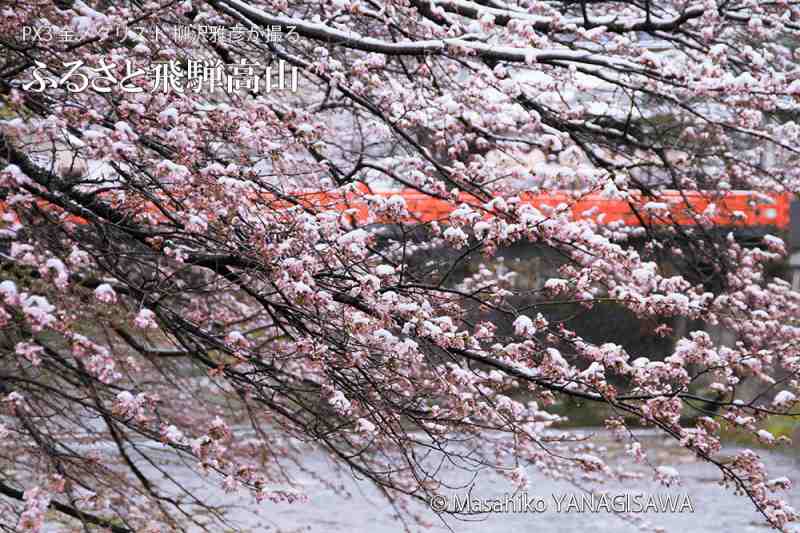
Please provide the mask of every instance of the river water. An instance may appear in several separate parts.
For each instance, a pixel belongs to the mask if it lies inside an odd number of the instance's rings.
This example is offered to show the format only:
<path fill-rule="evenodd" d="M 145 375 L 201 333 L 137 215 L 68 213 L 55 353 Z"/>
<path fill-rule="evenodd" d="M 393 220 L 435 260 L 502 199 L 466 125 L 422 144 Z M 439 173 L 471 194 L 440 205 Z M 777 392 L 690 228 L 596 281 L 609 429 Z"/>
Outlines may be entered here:
<path fill-rule="evenodd" d="M 638 436 L 648 442 L 650 459 L 659 464 L 672 466 L 680 472 L 680 486 L 665 489 L 652 481 L 652 476 L 604 486 L 608 494 L 630 494 L 688 496 L 694 512 L 683 506 L 683 512 L 663 513 L 649 512 L 632 515 L 643 521 L 637 527 L 611 512 L 569 509 L 558 510 L 553 497 L 567 501 L 581 492 L 570 484 L 538 477 L 531 471 L 529 485 L 524 496 L 529 499 L 542 498 L 548 503 L 545 512 L 489 513 L 469 522 L 449 517 L 445 525 L 426 505 L 420 503 L 413 509 L 433 524 L 427 531 L 440 532 L 488 533 L 582 533 L 586 531 L 631 532 L 642 531 L 642 525 L 659 526 L 666 532 L 693 533 L 697 532 L 742 533 L 771 531 L 747 497 L 736 496 L 718 483 L 720 477 L 716 467 L 696 460 L 675 445 L 646 430 Z M 391 533 L 404 531 L 403 524 L 392 517 L 392 509 L 369 483 L 356 481 L 346 474 L 337 480 L 350 496 L 334 494 L 321 483 L 300 477 L 301 483 L 310 500 L 304 503 L 253 503 L 247 496 L 227 494 L 207 484 L 199 489 L 214 501 L 232 506 L 226 513 L 231 522 L 251 532 L 297 533 L 302 532 L 336 533 L 340 532 Z M 772 477 L 788 476 L 796 486 L 784 495 L 796 509 L 800 508 L 800 453 L 787 454 L 758 450 Z M 508 483 L 488 476 L 479 476 L 472 494 L 481 498 L 498 498 L 509 488 Z M 318 473 L 330 472 L 332 481 L 336 475 L 323 456 L 311 453 L 304 461 L 306 467 Z M 733 454 L 737 448 L 725 448 L 723 454 Z M 800 526 L 794 526 L 791 531 L 800 533 Z"/>

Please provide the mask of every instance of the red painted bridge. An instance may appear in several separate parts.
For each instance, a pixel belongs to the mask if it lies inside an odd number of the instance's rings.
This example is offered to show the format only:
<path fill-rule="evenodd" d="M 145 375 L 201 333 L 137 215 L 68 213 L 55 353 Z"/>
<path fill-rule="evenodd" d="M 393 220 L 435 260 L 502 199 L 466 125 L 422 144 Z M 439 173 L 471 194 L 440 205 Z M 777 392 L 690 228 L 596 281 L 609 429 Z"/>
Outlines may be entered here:
<path fill-rule="evenodd" d="M 679 224 L 687 226 L 698 225 L 701 218 L 706 218 L 716 226 L 769 227 L 789 229 L 791 194 L 766 194 L 749 191 L 733 191 L 721 194 L 713 191 L 660 191 L 656 197 L 646 197 L 640 194 L 633 195 L 627 200 L 610 199 L 598 193 L 579 195 L 566 191 L 553 191 L 544 193 L 522 192 L 520 196 L 522 202 L 532 205 L 546 215 L 557 209 L 568 208 L 574 220 L 591 219 L 602 224 L 621 222 L 626 225 L 635 226 L 643 223 L 659 225 Z M 402 196 L 409 214 L 405 219 L 410 222 L 446 221 L 448 216 L 463 203 L 488 214 L 489 210 L 476 197 L 462 192 L 456 200 L 441 199 L 413 190 L 369 192 L 363 190 L 346 194 L 312 192 L 292 196 L 299 204 L 309 209 L 333 209 L 347 213 L 361 223 L 369 220 L 368 202 L 372 199 Z M 284 205 L 292 205 L 285 201 L 275 200 Z"/>
<path fill-rule="evenodd" d="M 524 192 L 520 194 L 521 201 L 538 209 L 546 216 L 556 209 L 568 209 L 575 220 L 593 220 L 601 224 L 621 223 L 631 226 L 645 224 L 664 225 L 677 224 L 687 226 L 699 225 L 701 217 L 720 227 L 741 227 L 745 228 L 768 227 L 784 230 L 790 227 L 791 194 L 768 194 L 749 191 L 734 191 L 723 193 L 712 191 L 661 191 L 654 197 L 635 194 L 625 200 L 611 199 L 597 193 L 578 195 L 569 191 L 552 191 L 544 193 Z M 293 193 L 282 198 L 272 194 L 261 195 L 264 204 L 274 208 L 285 208 L 298 205 L 315 212 L 335 210 L 360 223 L 380 223 L 386 220 L 370 218 L 368 203 L 397 196 L 403 199 L 408 214 L 402 218 L 407 223 L 436 221 L 445 222 L 450 214 L 462 204 L 467 204 L 489 216 L 491 210 L 474 196 L 463 192 L 454 200 L 436 197 L 410 189 L 372 192 L 363 187 L 347 193 L 335 192 L 315 192 Z M 119 207 L 141 213 L 148 213 L 155 222 L 166 219 L 153 203 L 124 201 Z M 78 223 L 86 223 L 79 217 L 66 215 L 65 220 Z M 0 213 L 9 211 L 8 206 L 0 201 Z M 45 201 L 38 205 L 47 210 L 52 209 Z M 118 202 L 108 199 L 112 205 Z"/>

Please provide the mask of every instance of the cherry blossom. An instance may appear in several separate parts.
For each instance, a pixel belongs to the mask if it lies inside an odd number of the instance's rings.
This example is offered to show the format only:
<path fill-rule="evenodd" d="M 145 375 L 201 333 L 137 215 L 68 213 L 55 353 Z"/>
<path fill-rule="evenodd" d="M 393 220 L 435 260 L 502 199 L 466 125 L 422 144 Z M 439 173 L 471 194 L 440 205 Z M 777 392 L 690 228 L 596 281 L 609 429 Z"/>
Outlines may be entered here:
<path fill-rule="evenodd" d="M 546 477 L 601 492 L 609 481 L 638 478 L 670 486 L 681 475 L 633 431 L 643 425 L 715 469 L 718 479 L 776 529 L 788 530 L 799 517 L 784 499 L 795 480 L 767 470 L 759 453 L 782 449 L 791 439 L 768 429 L 772 416 L 796 421 L 800 388 L 800 294 L 782 270 L 792 250 L 784 230 L 789 200 L 800 193 L 796 6 L 783 2 L 658 2 L 342 1 L 230 0 L 166 2 L 21 2 L 0 11 L 2 61 L 0 115 L 0 323 L 5 341 L 0 366 L 0 471 L 0 529 L 40 531 L 54 523 L 119 532 L 193 530 L 201 515 L 210 531 L 229 528 L 215 501 L 191 482 L 194 476 L 260 503 L 305 501 L 301 480 L 314 473 L 308 458 L 323 453 L 344 474 L 375 485 L 410 528 L 429 519 L 413 510 L 449 483 L 446 469 L 430 471 L 429 459 L 457 468 L 490 470 L 512 491 Z M 578 402 L 621 444 L 613 449 L 569 425 L 569 406 Z M 298 88 L 252 87 L 235 72 L 249 66 L 262 82 L 283 66 Z M 619 316 L 663 349 L 617 339 L 603 324 Z M 221 33 L 182 40 L 164 29 L 201 26 Z M 721 451 L 730 432 L 751 440 L 728 461 Z M 23 39 L 23 27 L 77 39 Z M 171 87 L 153 88 L 154 69 L 170 79 Z M 215 81 L 200 65 L 218 65 L 225 77 Z M 131 28 L 141 24 L 161 30 L 141 37 Z M 186 478 L 168 475 L 175 464 L 186 465 Z M 341 484 L 325 479 L 325 490 L 342 491 Z"/>
<path fill-rule="evenodd" d="M 152 329 L 157 328 L 157 324 L 155 320 L 155 315 L 152 310 L 145 308 L 141 308 L 133 321 L 136 327 L 142 329 Z"/>
<path fill-rule="evenodd" d="M 112 303 L 116 302 L 117 298 L 116 294 L 114 290 L 111 285 L 107 283 L 102 283 L 94 291 L 96 299 L 105 303 Z"/>

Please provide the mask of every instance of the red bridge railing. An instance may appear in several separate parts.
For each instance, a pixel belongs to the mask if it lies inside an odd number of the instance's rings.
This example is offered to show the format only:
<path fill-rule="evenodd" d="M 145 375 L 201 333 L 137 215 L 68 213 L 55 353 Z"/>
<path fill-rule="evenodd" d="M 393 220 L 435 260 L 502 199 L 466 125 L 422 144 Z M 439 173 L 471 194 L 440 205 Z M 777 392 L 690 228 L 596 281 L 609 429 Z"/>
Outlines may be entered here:
<path fill-rule="evenodd" d="M 575 220 L 593 220 L 601 224 L 621 223 L 631 226 L 637 226 L 643 223 L 658 225 L 677 224 L 687 226 L 698 225 L 701 216 L 717 226 L 789 228 L 791 194 L 767 194 L 748 191 L 733 191 L 722 194 L 711 191 L 660 191 L 656 198 L 636 194 L 625 200 L 611 199 L 595 193 L 577 196 L 567 190 L 543 193 L 524 192 L 520 194 L 521 201 L 536 208 L 547 216 L 557 209 L 568 209 Z M 286 208 L 299 205 L 312 211 L 335 210 L 360 223 L 381 222 L 380 218 L 370 218 L 369 203 L 381 199 L 388 200 L 395 196 L 402 197 L 408 214 L 402 218 L 407 223 L 436 221 L 445 222 L 451 213 L 465 203 L 488 215 L 491 209 L 472 195 L 463 192 L 454 200 L 441 199 L 413 190 L 370 192 L 364 187 L 350 192 L 315 192 L 295 193 L 283 198 L 268 193 L 260 196 L 266 206 L 273 208 Z M 147 214 L 156 221 L 166 219 L 154 204 L 124 202 L 119 208 Z M 65 220 L 77 223 L 86 223 L 80 217 L 68 215 Z M 39 208 L 58 211 L 56 207 L 40 201 Z M 0 213 L 7 213 L 11 211 L 5 202 L 0 202 Z"/>
<path fill-rule="evenodd" d="M 702 215 L 713 224 L 719 226 L 768 227 L 788 229 L 790 225 L 790 210 L 791 194 L 766 194 L 749 191 L 733 191 L 722 194 L 706 191 L 660 191 L 656 199 L 636 194 L 626 200 L 610 199 L 598 193 L 575 196 L 568 191 L 541 193 L 524 192 L 520 194 L 521 201 L 538 209 L 546 216 L 556 209 L 568 209 L 573 219 L 580 220 L 590 219 L 602 224 L 621 222 L 626 225 L 635 226 L 645 223 L 659 225 L 677 224 L 686 226 L 697 225 Z M 293 196 L 305 208 L 347 211 L 357 222 L 369 221 L 368 204 L 371 198 L 402 197 L 409 215 L 406 220 L 410 222 L 446 221 L 449 215 L 461 205 L 465 203 L 488 214 L 490 210 L 474 196 L 462 192 L 455 201 L 437 198 L 414 190 L 370 192 L 362 192 L 345 194 L 312 192 Z"/>

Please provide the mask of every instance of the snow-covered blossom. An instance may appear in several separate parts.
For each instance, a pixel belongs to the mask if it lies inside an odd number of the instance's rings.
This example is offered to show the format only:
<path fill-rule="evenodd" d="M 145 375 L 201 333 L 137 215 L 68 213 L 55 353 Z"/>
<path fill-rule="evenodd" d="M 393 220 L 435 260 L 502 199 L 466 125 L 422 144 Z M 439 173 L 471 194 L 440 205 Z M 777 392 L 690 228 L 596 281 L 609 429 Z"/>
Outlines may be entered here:
<path fill-rule="evenodd" d="M 25 399 L 23 395 L 16 391 L 13 391 L 6 396 L 4 400 L 5 401 L 10 403 L 17 407 L 21 407 Z"/>
<path fill-rule="evenodd" d="M 27 185 L 31 183 L 31 179 L 26 175 L 22 171 L 17 165 L 12 164 L 7 166 L 0 171 L 0 184 L 8 182 L 13 182 L 14 185 Z"/>
<path fill-rule="evenodd" d="M 678 482 L 680 477 L 678 472 L 675 468 L 667 466 L 660 466 L 655 469 L 655 479 L 667 486 L 671 485 Z"/>
<path fill-rule="evenodd" d="M 793 486 L 792 482 L 789 478 L 785 477 L 778 477 L 780 478 L 769 479 L 765 484 L 769 488 L 774 491 L 779 490 L 788 490 Z"/>
<path fill-rule="evenodd" d="M 351 403 L 345 396 L 343 392 L 337 390 L 333 392 L 332 396 L 328 400 L 329 404 L 338 412 L 341 414 L 348 414 L 351 409 Z"/>
<path fill-rule="evenodd" d="M 16 285 L 13 281 L 9 280 L 5 280 L 0 283 L 0 295 L 2 295 L 5 303 L 9 305 L 16 305 L 18 301 L 18 293 Z"/>
<path fill-rule="evenodd" d="M 45 297 L 36 295 L 30 295 L 26 293 L 22 293 L 20 302 L 23 312 L 30 322 L 33 331 L 37 332 L 53 324 L 57 320 L 54 314 L 55 308 Z"/>
<path fill-rule="evenodd" d="M 646 459 L 646 455 L 640 442 L 632 442 L 626 446 L 626 452 L 633 457 L 636 462 L 642 464 Z"/>
<path fill-rule="evenodd" d="M 98 286 L 94 291 L 96 299 L 104 303 L 109 303 L 107 304 L 115 303 L 117 299 L 116 293 L 111 285 L 107 283 L 103 283 Z"/>
<path fill-rule="evenodd" d="M 757 431 L 756 435 L 759 441 L 766 444 L 772 444 L 775 442 L 775 438 L 773 434 L 767 431 L 762 429 Z"/>
<path fill-rule="evenodd" d="M 376 275 L 383 277 L 387 277 L 391 276 L 395 273 L 395 269 L 391 265 L 381 264 L 376 267 L 375 270 Z"/>
<path fill-rule="evenodd" d="M 372 433 L 376 430 L 376 426 L 370 421 L 364 418 L 359 418 L 356 422 L 356 431 L 364 433 Z"/>
<path fill-rule="evenodd" d="M 464 231 L 459 228 L 453 227 L 448 227 L 443 234 L 444 238 L 452 245 L 455 247 L 462 247 L 467 245 L 468 239 L 468 235 Z"/>
<path fill-rule="evenodd" d="M 29 361 L 32 365 L 37 366 L 41 364 L 41 357 L 44 352 L 44 348 L 34 343 L 26 341 L 16 343 L 15 352 Z"/>
<path fill-rule="evenodd" d="M 249 340 L 238 330 L 234 330 L 229 332 L 226 336 L 226 342 L 234 346 L 239 347 L 246 348 L 251 344 Z"/>
<path fill-rule="evenodd" d="M 544 285 L 545 289 L 551 291 L 555 294 L 561 292 L 566 291 L 569 285 L 567 280 L 555 278 L 551 278 L 546 281 Z"/>
<path fill-rule="evenodd" d="M 780 238 L 773 235 L 765 235 L 763 238 L 764 242 L 770 250 L 782 254 L 786 254 L 786 249 L 784 241 Z"/>
<path fill-rule="evenodd" d="M 530 318 L 524 315 L 520 315 L 514 322 L 513 325 L 514 331 L 516 335 L 528 337 L 536 334 L 537 330 Z"/>
<path fill-rule="evenodd" d="M 184 433 L 174 425 L 169 425 L 162 428 L 161 433 L 162 437 L 168 442 L 176 444 L 184 444 L 186 439 Z"/>
<path fill-rule="evenodd" d="M 135 395 L 128 391 L 123 391 L 118 394 L 114 403 L 114 411 L 119 415 L 125 417 L 131 417 L 139 420 L 143 420 L 144 409 L 147 403 L 147 397 L 145 393 L 139 393 Z"/>
<path fill-rule="evenodd" d="M 68 258 L 68 262 L 75 267 L 88 265 L 90 260 L 89 255 L 85 250 L 78 249 L 77 246 L 72 249 Z"/>
<path fill-rule="evenodd" d="M 69 277 L 69 274 L 65 266 L 62 261 L 56 258 L 51 258 L 46 261 L 45 266 L 47 271 L 51 269 L 55 271 L 56 275 L 54 279 L 56 286 L 62 289 L 66 288 Z"/>
<path fill-rule="evenodd" d="M 797 400 L 796 395 L 789 391 L 783 390 L 776 395 L 773 400 L 773 405 L 777 407 L 782 408 L 791 407 Z"/>
<path fill-rule="evenodd" d="M 145 308 L 141 308 L 134 320 L 134 323 L 137 328 L 144 329 L 152 329 L 157 328 L 157 324 L 155 320 L 156 316 L 154 312 L 149 309 Z"/>

